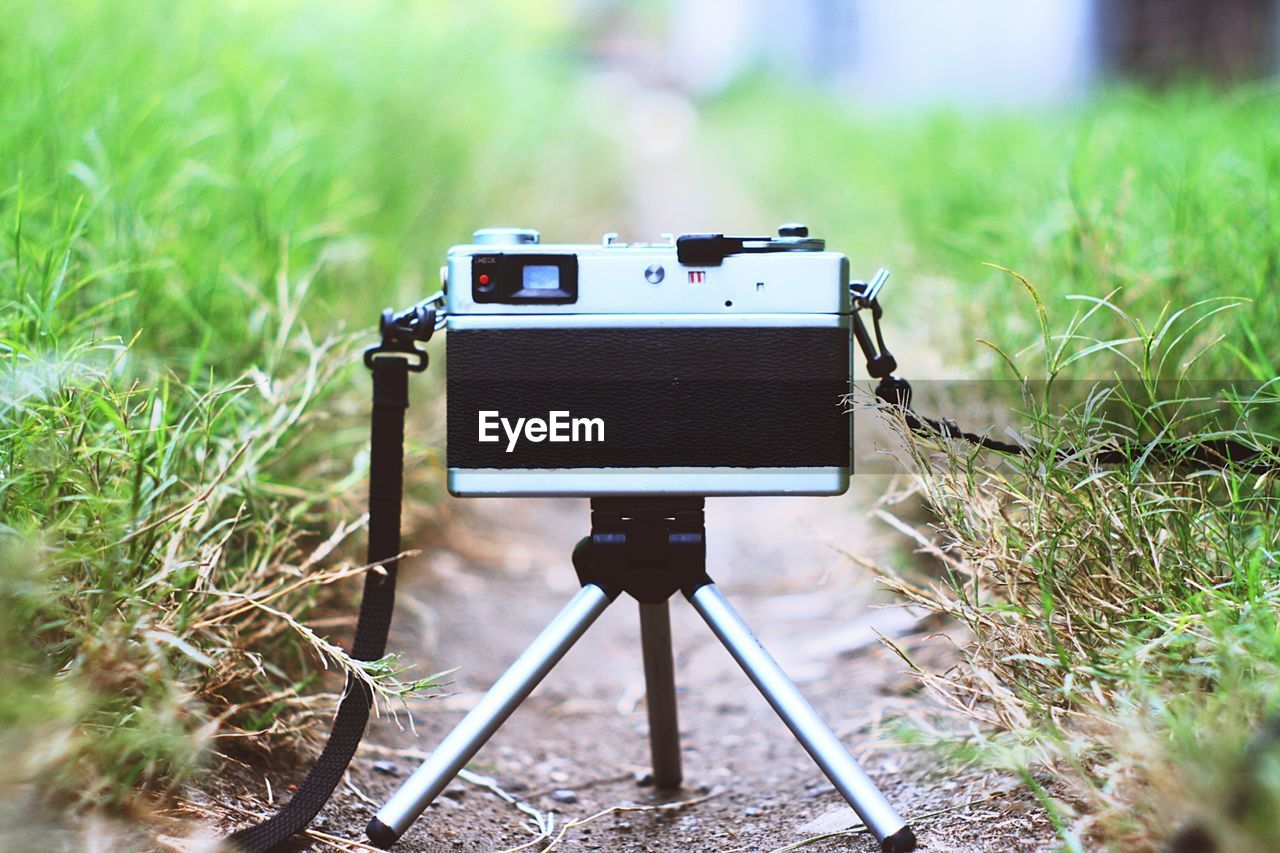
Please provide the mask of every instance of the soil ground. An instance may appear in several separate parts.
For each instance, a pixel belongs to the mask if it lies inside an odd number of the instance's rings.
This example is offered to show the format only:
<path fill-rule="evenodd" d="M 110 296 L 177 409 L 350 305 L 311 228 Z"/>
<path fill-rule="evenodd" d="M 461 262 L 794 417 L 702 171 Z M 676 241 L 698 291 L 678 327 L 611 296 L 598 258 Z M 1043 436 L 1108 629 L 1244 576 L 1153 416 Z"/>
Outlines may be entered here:
<path fill-rule="evenodd" d="M 565 835 L 565 848 L 616 850 L 770 850 L 858 822 L 691 608 L 677 598 L 672 605 L 687 790 L 669 797 L 638 786 L 648 760 L 636 607 L 625 598 L 614 605 L 479 758 L 479 763 L 541 810 L 557 809 L 565 821 L 615 806 L 708 798 L 682 809 L 613 814 Z M 921 814 L 986 796 L 1003 785 L 989 778 L 958 780 L 931 776 L 927 758 L 884 747 L 884 721 L 921 712 L 915 683 L 896 654 L 872 640 L 875 630 L 890 634 L 929 628 L 899 608 L 871 608 L 873 585 L 827 542 L 867 549 L 866 525 L 852 500 L 784 499 L 711 500 L 708 509 L 709 564 L 713 576 L 826 720 L 839 732 L 885 792 L 904 814 Z M 576 585 L 564 559 L 585 526 L 585 501 L 485 504 L 473 518 L 477 541 L 493 541 L 518 518 L 517 539 L 461 596 L 462 577 L 437 577 L 434 589 L 425 589 L 439 624 L 434 661 L 466 661 L 450 711 L 423 714 L 424 738 L 431 743 L 459 716 L 455 710 L 490 681 Z M 464 849 L 502 849 L 529 839 L 528 821 L 496 798 L 470 791 L 453 807 L 433 808 L 414 833 L 424 851 L 443 839 L 460 841 Z M 973 810 L 958 809 L 922 823 L 918 831 L 928 849 L 987 849 L 995 835 L 1004 847 L 1015 836 L 1043 836 L 1044 824 L 1031 813 L 1013 810 L 1002 827 L 973 817 L 994 812 L 990 801 Z M 908 644 L 936 663 L 946 644 L 924 640 Z M 876 849 L 872 838 L 830 842 L 830 849 Z M 577 802 L 557 802 L 556 790 L 573 792 Z"/>
<path fill-rule="evenodd" d="M 525 805 L 524 812 L 475 781 L 455 781 L 401 840 L 400 851 L 505 851 L 538 838 L 530 808 L 554 823 L 551 838 L 530 845 L 540 851 L 558 837 L 560 850 L 772 850 L 858 825 L 857 819 L 685 601 L 671 601 L 686 786 L 666 794 L 645 783 L 649 759 L 637 607 L 625 596 L 614 603 L 476 758 L 470 768 Z M 953 775 L 938 771 L 929 754 L 894 746 L 893 723 L 937 713 L 901 660 L 876 639 L 877 632 L 896 637 L 915 658 L 945 666 L 951 644 L 915 614 L 885 604 L 869 578 L 833 546 L 873 554 L 894 546 L 887 534 L 872 538 L 864 521 L 865 493 L 842 498 L 733 498 L 708 501 L 709 571 L 755 631 L 901 812 L 914 822 L 924 850 L 1046 849 L 1055 845 L 1051 827 L 1025 792 L 993 774 Z M 385 799 L 578 588 L 567 556 L 589 525 L 585 500 L 488 500 L 469 503 L 451 525 L 448 543 L 408 562 L 392 644 L 429 671 L 458 666 L 443 697 L 423 701 L 412 710 L 416 737 L 403 718 L 376 722 L 352 768 L 351 785 L 338 791 L 315 827 L 341 839 L 363 839 L 363 826 Z M 864 834 L 813 842 L 806 850 L 876 850 L 874 839 Z M 563 832 L 561 828 L 610 808 L 622 809 Z"/>

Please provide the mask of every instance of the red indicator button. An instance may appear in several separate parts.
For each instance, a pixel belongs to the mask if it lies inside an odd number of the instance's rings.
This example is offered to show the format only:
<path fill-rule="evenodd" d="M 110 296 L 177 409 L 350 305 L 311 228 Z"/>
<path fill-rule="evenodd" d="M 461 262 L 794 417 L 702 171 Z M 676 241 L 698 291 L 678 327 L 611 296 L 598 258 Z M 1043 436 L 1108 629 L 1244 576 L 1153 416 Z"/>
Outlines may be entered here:
<path fill-rule="evenodd" d="M 490 279 L 489 275 L 485 274 L 480 274 L 478 278 L 478 282 L 482 285 L 486 285 L 489 283 Z"/>

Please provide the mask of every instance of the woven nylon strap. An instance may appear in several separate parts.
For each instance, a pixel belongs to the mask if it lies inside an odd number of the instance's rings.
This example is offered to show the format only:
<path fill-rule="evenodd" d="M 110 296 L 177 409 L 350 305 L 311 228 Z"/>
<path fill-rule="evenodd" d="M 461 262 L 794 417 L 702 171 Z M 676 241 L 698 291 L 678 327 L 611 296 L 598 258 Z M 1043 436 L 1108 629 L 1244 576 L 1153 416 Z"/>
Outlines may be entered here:
<path fill-rule="evenodd" d="M 405 410 L 408 405 L 408 363 L 401 357 L 372 359 L 373 397 L 371 429 L 368 564 L 383 566 L 384 572 L 368 570 L 351 655 L 358 661 L 376 661 L 384 656 L 394 604 L 397 562 L 394 558 L 400 553 L 400 529 L 403 480 L 403 449 Z M 305 829 L 324 806 L 345 773 L 369 721 L 372 698 L 368 685 L 349 676 L 335 720 L 323 751 L 290 801 L 267 821 L 237 831 L 228 839 L 229 847 L 249 853 L 274 850 L 293 835 Z"/>

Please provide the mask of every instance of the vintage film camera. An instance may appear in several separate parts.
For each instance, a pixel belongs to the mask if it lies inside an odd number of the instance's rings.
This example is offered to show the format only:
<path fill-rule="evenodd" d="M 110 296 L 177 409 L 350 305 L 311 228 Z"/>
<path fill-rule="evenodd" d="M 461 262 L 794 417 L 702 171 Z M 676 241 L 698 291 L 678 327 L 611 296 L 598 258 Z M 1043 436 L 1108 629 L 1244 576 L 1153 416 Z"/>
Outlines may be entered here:
<path fill-rule="evenodd" d="M 850 391 L 852 308 L 848 259 L 798 225 L 786 225 L 774 237 L 746 238 L 694 233 L 656 244 L 625 244 L 609 234 L 600 245 L 540 244 L 538 231 L 510 228 L 479 230 L 471 243 L 450 249 L 446 271 L 448 487 L 457 496 L 611 496 L 838 495 L 848 489 L 852 423 L 845 397 Z"/>

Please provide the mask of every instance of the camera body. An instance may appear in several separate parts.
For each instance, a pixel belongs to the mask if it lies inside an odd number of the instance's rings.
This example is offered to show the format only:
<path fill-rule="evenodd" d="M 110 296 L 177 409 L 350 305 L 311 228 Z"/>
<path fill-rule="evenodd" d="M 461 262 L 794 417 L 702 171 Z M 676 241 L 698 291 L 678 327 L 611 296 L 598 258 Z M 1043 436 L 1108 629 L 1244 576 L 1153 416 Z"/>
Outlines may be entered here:
<path fill-rule="evenodd" d="M 656 244 L 625 244 L 610 235 L 600 244 L 541 244 L 535 230 L 491 228 L 476 232 L 471 243 L 450 248 L 445 274 L 448 489 L 456 496 L 613 496 L 836 495 L 848 489 L 853 422 L 845 399 L 850 390 L 852 309 L 848 260 L 798 226 L 784 226 L 776 237 L 739 238 L 713 234 L 685 235 Z"/>

